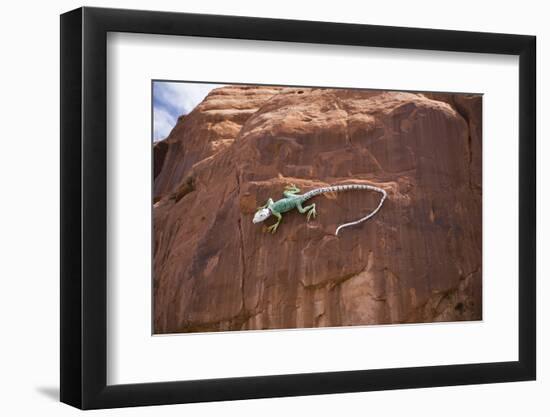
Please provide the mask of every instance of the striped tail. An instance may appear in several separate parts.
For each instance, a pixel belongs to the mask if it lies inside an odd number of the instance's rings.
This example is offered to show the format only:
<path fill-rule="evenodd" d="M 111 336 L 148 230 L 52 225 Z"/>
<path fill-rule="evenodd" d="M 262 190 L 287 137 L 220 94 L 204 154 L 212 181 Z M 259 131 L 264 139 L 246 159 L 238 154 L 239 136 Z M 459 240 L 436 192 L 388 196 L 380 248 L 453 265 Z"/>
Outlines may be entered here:
<path fill-rule="evenodd" d="M 382 194 L 381 200 L 376 208 L 366 216 L 355 221 L 339 225 L 336 230 L 335 235 L 338 235 L 339 231 L 344 228 L 362 223 L 375 215 L 379 211 L 387 197 L 387 193 L 384 189 L 366 184 L 347 184 L 343 185 L 337 185 L 318 188 L 303 194 L 303 201 L 307 200 L 317 195 L 332 192 L 339 192 L 351 190 L 366 190 L 375 191 Z"/>

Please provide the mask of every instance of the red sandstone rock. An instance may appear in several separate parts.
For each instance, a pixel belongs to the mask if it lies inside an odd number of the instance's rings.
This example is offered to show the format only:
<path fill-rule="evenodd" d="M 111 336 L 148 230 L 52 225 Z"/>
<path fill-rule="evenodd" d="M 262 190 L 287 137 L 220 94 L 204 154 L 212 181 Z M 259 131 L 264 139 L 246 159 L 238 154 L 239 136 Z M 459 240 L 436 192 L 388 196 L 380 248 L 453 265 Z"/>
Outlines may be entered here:
<path fill-rule="evenodd" d="M 180 120 L 166 141 L 167 150 L 155 183 L 154 229 L 154 333 L 309 327 L 464 320 L 481 320 L 481 95 L 421 94 L 376 91 L 235 86 L 214 90 L 191 114 Z M 296 210 L 286 214 L 276 234 L 263 233 L 262 226 L 252 224 L 253 211 L 270 197 L 279 199 L 285 185 L 292 182 L 305 191 L 318 186 L 350 182 L 374 184 L 387 190 L 389 196 L 379 213 L 366 223 L 342 230 L 338 237 L 333 235 L 337 225 L 367 215 L 378 204 L 379 194 L 361 191 L 315 197 L 319 216 L 309 223 Z"/>

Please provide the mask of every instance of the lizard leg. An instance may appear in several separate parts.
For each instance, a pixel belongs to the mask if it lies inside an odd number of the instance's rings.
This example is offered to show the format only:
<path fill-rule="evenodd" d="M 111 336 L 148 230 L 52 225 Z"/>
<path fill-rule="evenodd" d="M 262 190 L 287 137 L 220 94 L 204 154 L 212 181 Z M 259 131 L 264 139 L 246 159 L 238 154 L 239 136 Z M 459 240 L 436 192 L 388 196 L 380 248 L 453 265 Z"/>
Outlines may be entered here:
<path fill-rule="evenodd" d="M 285 187 L 283 194 L 286 198 L 292 197 L 294 195 L 299 193 L 300 191 L 300 189 L 293 184 L 290 184 Z"/>
<path fill-rule="evenodd" d="M 267 230 L 272 233 L 275 233 L 282 219 L 282 215 L 279 213 L 275 211 L 272 211 L 272 213 L 276 218 L 277 216 L 277 222 L 274 224 L 268 227 Z"/>
<path fill-rule="evenodd" d="M 273 199 L 271 198 L 269 198 L 266 204 L 257 208 L 259 210 L 269 207 L 270 205 L 274 203 Z"/>
<path fill-rule="evenodd" d="M 309 221 L 311 216 L 313 216 L 315 219 L 316 214 L 315 203 L 305 207 L 302 207 L 301 203 L 297 203 L 296 207 L 301 214 L 308 212 L 307 217 L 307 221 Z"/>
<path fill-rule="evenodd" d="M 286 198 L 289 198 L 294 197 L 298 194 L 300 190 L 298 189 L 294 190 L 287 190 L 283 192 L 283 196 Z"/>

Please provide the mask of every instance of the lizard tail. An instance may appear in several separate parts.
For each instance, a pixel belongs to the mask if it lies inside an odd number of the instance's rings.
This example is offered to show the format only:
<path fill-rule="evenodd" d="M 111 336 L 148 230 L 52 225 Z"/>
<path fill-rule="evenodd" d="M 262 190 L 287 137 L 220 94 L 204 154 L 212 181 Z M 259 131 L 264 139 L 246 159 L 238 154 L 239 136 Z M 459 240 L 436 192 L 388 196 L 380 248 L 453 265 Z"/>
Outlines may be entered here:
<path fill-rule="evenodd" d="M 382 197 L 377 207 L 370 213 L 364 217 L 358 220 L 351 222 L 339 225 L 335 231 L 335 235 L 338 236 L 339 231 L 344 228 L 347 227 L 359 224 L 367 220 L 375 215 L 379 211 L 383 204 L 387 196 L 387 192 L 381 188 L 370 186 L 370 190 L 376 191 L 382 194 Z"/>
<path fill-rule="evenodd" d="M 368 190 L 375 191 L 382 194 L 382 197 L 377 207 L 370 213 L 366 216 L 358 220 L 351 222 L 339 225 L 336 230 L 335 235 L 337 236 L 340 230 L 347 227 L 359 224 L 367 220 L 375 215 L 379 211 L 387 197 L 387 193 L 384 189 L 377 187 L 365 184 L 348 184 L 344 185 L 339 185 L 324 187 L 312 190 L 308 192 L 303 195 L 305 201 L 310 198 L 323 193 L 344 191 L 351 190 Z"/>

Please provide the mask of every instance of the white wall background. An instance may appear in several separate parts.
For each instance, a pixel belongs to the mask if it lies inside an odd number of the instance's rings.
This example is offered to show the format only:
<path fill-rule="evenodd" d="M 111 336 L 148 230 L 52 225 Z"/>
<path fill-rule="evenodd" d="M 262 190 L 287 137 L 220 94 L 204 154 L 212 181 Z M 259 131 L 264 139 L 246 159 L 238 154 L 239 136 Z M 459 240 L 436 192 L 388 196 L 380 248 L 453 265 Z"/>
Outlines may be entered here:
<path fill-rule="evenodd" d="M 59 294 L 59 186 L 59 14 L 82 5 L 78 1 L 60 0 L 54 4 L 35 1 L 6 2 L 3 6 L 0 21 L 1 63 L 0 128 L 2 144 L 0 155 L 0 178 L 2 201 L 0 220 L 1 270 L 2 288 L 0 306 L 2 341 L 0 345 L 0 409 L 2 415 L 76 415 L 77 411 L 58 402 Z M 315 20 L 530 34 L 538 35 L 539 205 L 539 282 L 538 289 L 539 377 L 537 382 L 291 398 L 100 411 L 93 415 L 171 415 L 226 416 L 315 414 L 320 416 L 351 415 L 463 416 L 468 415 L 549 415 L 550 361 L 547 357 L 550 341 L 550 328 L 546 321 L 550 314 L 550 303 L 543 303 L 550 295 L 550 267 L 543 257 L 550 248 L 550 222 L 540 214 L 550 210 L 549 192 L 542 189 L 550 178 L 550 165 L 541 163 L 550 157 L 550 147 L 540 139 L 549 133 L 549 123 L 542 119 L 550 98 L 550 86 L 541 76 L 545 70 L 548 74 L 550 30 L 544 3 L 532 0 L 486 3 L 468 0 L 457 2 L 395 0 L 372 3 L 342 0 L 328 3 L 288 0 L 262 2 L 251 0 L 207 0 L 185 3 L 175 0 L 88 1 L 85 5 Z"/>

